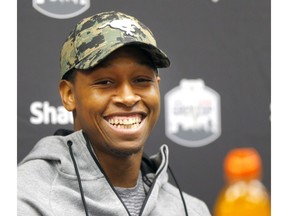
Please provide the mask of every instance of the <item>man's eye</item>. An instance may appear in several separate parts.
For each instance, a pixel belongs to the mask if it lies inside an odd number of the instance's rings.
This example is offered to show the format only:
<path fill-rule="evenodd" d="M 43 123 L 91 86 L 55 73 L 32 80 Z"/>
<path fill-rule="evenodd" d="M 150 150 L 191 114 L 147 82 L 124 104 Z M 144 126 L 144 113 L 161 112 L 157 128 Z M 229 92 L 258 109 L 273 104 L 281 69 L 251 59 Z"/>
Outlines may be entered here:
<path fill-rule="evenodd" d="M 103 81 L 98 81 L 94 83 L 97 85 L 110 85 L 113 83 L 111 81 L 107 80 L 101 80 Z"/>
<path fill-rule="evenodd" d="M 135 78 L 135 83 L 142 83 L 151 82 L 152 80 L 153 79 L 145 78 L 137 78 L 136 80 Z"/>

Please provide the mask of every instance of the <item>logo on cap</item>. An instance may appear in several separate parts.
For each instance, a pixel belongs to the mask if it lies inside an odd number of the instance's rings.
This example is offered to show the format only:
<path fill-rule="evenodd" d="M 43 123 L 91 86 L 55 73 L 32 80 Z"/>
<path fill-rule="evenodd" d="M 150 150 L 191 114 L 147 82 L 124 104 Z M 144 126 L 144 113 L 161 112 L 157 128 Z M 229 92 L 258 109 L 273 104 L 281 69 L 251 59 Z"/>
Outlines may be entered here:
<path fill-rule="evenodd" d="M 214 141 L 220 136 L 221 132 L 220 109 L 220 98 L 219 94 L 209 87 L 205 86 L 204 81 L 201 79 L 192 80 L 182 79 L 180 82 L 180 86 L 178 86 L 169 91 L 165 96 L 165 132 L 167 137 L 176 143 L 188 147 L 197 147 L 206 145 Z"/>
<path fill-rule="evenodd" d="M 90 6 L 90 0 L 32 0 L 32 4 L 35 9 L 41 13 L 45 15 L 53 18 L 64 19 L 71 18 L 79 15 L 87 10 Z"/>
<path fill-rule="evenodd" d="M 135 22 L 129 19 L 125 19 L 123 20 L 114 20 L 110 22 L 108 22 L 98 28 L 98 29 L 102 29 L 106 27 L 106 26 L 110 26 L 111 28 L 118 29 L 122 31 L 127 35 L 133 36 L 136 31 L 136 30 Z"/>

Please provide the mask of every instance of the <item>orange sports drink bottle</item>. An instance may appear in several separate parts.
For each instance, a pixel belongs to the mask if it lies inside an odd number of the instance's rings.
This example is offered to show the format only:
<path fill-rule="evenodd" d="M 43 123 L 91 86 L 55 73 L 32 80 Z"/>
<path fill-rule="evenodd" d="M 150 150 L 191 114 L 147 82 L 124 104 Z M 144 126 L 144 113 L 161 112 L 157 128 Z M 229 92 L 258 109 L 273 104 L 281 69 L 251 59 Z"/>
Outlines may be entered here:
<path fill-rule="evenodd" d="M 262 165 L 261 159 L 255 148 L 236 148 L 227 153 L 224 162 L 224 175 L 226 180 L 226 184 L 219 194 L 215 203 L 213 216 L 271 216 L 270 202 L 270 198 L 265 187 L 261 181 Z"/>

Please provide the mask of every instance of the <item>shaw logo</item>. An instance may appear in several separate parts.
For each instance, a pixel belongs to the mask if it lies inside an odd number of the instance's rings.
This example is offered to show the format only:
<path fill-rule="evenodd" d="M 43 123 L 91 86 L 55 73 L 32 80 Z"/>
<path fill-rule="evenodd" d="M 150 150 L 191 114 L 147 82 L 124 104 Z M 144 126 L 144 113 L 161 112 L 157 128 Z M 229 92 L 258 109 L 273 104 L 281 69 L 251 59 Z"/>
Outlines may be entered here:
<path fill-rule="evenodd" d="M 37 125 L 42 124 L 61 124 L 59 125 L 73 124 L 73 117 L 71 113 L 66 110 L 63 106 L 55 107 L 50 105 L 48 101 L 42 102 L 38 101 L 34 101 L 30 106 L 30 111 L 32 115 L 30 118 L 30 123 L 33 124 Z"/>
<path fill-rule="evenodd" d="M 62 19 L 71 18 L 76 16 L 79 15 L 87 10 L 90 6 L 90 0 L 32 0 L 33 7 L 38 11 L 43 14 L 50 17 L 55 18 Z"/>
<path fill-rule="evenodd" d="M 209 144 L 219 137 L 221 133 L 220 108 L 220 97 L 218 93 L 205 85 L 202 79 L 191 80 L 183 79 L 180 82 L 180 86 L 174 88 L 165 95 L 165 132 L 167 137 L 178 144 L 188 147 L 197 147 Z"/>

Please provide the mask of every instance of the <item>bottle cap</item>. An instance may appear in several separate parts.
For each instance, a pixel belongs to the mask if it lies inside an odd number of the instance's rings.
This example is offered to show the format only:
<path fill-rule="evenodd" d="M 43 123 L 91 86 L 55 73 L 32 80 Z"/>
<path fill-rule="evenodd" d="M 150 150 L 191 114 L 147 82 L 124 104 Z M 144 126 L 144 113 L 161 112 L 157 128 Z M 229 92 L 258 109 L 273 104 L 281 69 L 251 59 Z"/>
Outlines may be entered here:
<path fill-rule="evenodd" d="M 261 158 L 259 154 L 256 149 L 252 148 L 236 148 L 234 149 L 229 151 L 226 156 L 224 162 L 224 171 L 228 181 L 233 181 L 241 179 L 245 180 L 258 179 L 261 177 L 262 167 L 262 163 Z"/>

